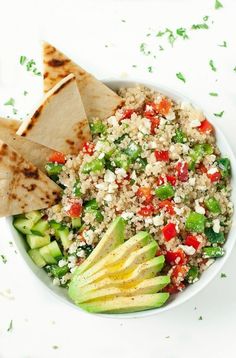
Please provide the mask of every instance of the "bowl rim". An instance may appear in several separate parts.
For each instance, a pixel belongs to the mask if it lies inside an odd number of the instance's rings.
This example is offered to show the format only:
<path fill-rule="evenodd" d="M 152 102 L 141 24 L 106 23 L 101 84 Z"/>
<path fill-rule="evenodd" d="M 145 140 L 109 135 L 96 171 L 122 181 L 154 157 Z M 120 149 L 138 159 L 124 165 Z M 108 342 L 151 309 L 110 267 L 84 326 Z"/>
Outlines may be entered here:
<path fill-rule="evenodd" d="M 94 314 L 97 316 L 105 318 L 141 318 L 156 315 L 172 309 L 183 304 L 199 293 L 201 291 L 213 280 L 220 271 L 229 257 L 235 244 L 234 236 L 236 236 L 236 227 L 232 225 L 230 230 L 224 247 L 228 246 L 225 255 L 217 261 L 203 273 L 205 280 L 203 282 L 203 277 L 195 284 L 187 287 L 183 292 L 173 296 L 173 300 L 169 301 L 162 307 L 139 312 L 129 313 L 107 314 Z M 102 80 L 102 82 L 112 89 L 115 90 L 121 87 L 125 87 L 139 85 L 143 85 L 161 93 L 175 100 L 192 104 L 197 109 L 202 111 L 211 122 L 212 115 L 205 110 L 196 102 L 189 97 L 171 88 L 150 80 L 136 79 L 131 78 L 125 79 L 116 79 L 110 78 Z M 65 295 L 65 289 L 45 283 L 43 279 L 39 277 L 38 272 L 44 270 L 36 268 L 36 266 L 29 257 L 25 249 L 19 239 L 20 235 L 14 228 L 12 224 L 12 217 L 8 217 L 6 221 L 12 235 L 17 248 L 19 251 L 24 262 L 40 283 L 50 292 L 59 299 L 74 309 L 78 312 L 88 313 L 81 309 L 70 301 L 68 296 Z M 226 149 L 227 154 L 230 158 L 232 169 L 232 176 L 231 181 L 232 189 L 231 198 L 233 198 L 234 188 L 234 172 L 236 169 L 236 160 L 230 145 L 221 129 L 214 123 L 215 132 L 217 140 L 216 142 L 218 145 L 219 139 L 222 141 Z M 236 218 L 236 212 L 234 211 L 232 218 L 232 223 Z M 221 151 L 221 146 L 218 147 Z M 46 273 L 44 275 L 48 277 Z"/>

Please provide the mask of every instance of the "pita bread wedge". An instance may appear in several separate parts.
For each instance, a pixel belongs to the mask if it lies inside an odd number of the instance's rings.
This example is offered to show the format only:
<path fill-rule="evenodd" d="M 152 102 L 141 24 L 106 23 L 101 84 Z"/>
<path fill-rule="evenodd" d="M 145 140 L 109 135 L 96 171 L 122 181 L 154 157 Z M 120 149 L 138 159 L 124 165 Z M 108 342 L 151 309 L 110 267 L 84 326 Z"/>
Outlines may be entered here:
<path fill-rule="evenodd" d="M 43 209 L 51 206 L 59 200 L 61 191 L 60 187 L 51 180 L 43 173 L 31 163 L 27 161 L 7 144 L 0 140 L 0 195 L 1 199 L 0 212 L 0 217 L 24 213 L 29 211 Z"/>
<path fill-rule="evenodd" d="M 29 120 L 24 121 L 16 133 L 30 140 L 65 154 L 78 154 L 85 142 L 91 140 L 91 137 L 89 125 L 76 82 L 75 76 L 70 74 L 53 87 L 47 94 L 46 97 L 41 105 Z"/>
<path fill-rule="evenodd" d="M 45 165 L 48 159 L 52 152 L 51 149 L 37 143 L 30 141 L 25 138 L 18 135 L 16 133 L 22 123 L 23 122 L 11 119 L 0 118 L 0 139 L 10 146 L 18 153 L 35 165 L 38 168 L 45 173 Z"/>
<path fill-rule="evenodd" d="M 55 84 L 70 73 L 75 74 L 78 86 L 84 106 L 88 118 L 98 117 L 101 119 L 107 118 L 113 115 L 115 111 L 122 103 L 122 99 L 114 92 L 93 76 L 71 60 L 65 55 L 50 44 L 45 42 L 43 45 L 44 67 L 44 91 L 46 92 L 52 88 Z"/>

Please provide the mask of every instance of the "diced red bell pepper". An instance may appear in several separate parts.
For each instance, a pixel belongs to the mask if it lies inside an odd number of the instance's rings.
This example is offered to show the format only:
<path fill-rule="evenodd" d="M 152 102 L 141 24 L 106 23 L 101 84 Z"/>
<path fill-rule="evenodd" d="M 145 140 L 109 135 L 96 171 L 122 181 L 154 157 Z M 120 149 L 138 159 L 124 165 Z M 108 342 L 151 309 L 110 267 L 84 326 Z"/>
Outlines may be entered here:
<path fill-rule="evenodd" d="M 166 262 L 172 265 L 177 265 L 175 264 L 181 265 L 185 264 L 187 261 L 186 256 L 183 250 L 181 249 L 179 249 L 175 251 L 167 251 L 165 256 L 166 260 Z"/>
<path fill-rule="evenodd" d="M 160 123 L 160 119 L 157 117 L 151 117 L 153 118 L 149 118 L 149 119 L 151 123 L 151 127 L 150 131 L 153 136 L 155 133 L 156 128 L 158 128 Z"/>
<path fill-rule="evenodd" d="M 204 133 L 208 133 L 212 132 L 214 128 L 210 122 L 206 119 L 200 123 L 202 124 L 197 128 L 200 131 L 198 132 Z"/>
<path fill-rule="evenodd" d="M 185 162 L 178 162 L 176 166 L 177 175 L 178 179 L 182 182 L 186 182 L 187 181 L 189 176 L 188 169 L 188 164 Z"/>
<path fill-rule="evenodd" d="M 168 241 L 175 237 L 176 237 L 177 233 L 175 224 L 170 222 L 171 223 L 169 223 L 162 228 L 162 232 L 164 237 L 166 241 Z"/>
<path fill-rule="evenodd" d="M 186 238 L 185 243 L 185 245 L 194 247 L 197 250 L 200 245 L 200 243 L 197 239 L 196 236 L 192 235 L 188 235 Z"/>
<path fill-rule="evenodd" d="M 133 109 L 124 109 L 123 113 L 122 114 L 122 118 L 121 116 L 120 121 L 126 119 L 130 119 L 133 113 L 135 113 L 135 110 Z"/>
<path fill-rule="evenodd" d="M 155 211 L 155 209 L 153 205 L 151 204 L 144 206 L 140 209 L 139 208 L 138 214 L 141 216 L 145 217 L 153 215 L 153 214 Z"/>
<path fill-rule="evenodd" d="M 165 182 L 165 180 L 163 176 L 161 176 L 157 178 L 156 183 L 159 187 L 160 186 L 164 184 Z"/>
<path fill-rule="evenodd" d="M 143 198 L 144 198 L 146 203 L 150 203 L 152 201 L 153 197 L 153 195 L 151 193 L 151 188 L 149 187 L 139 187 L 139 188 L 136 193 L 136 196 Z"/>
<path fill-rule="evenodd" d="M 168 200 L 164 200 L 159 203 L 159 207 L 160 209 L 165 208 L 167 212 L 171 215 L 174 215 L 175 213 L 174 206 L 173 208 L 173 204 L 170 200 L 166 199 Z"/>
<path fill-rule="evenodd" d="M 67 212 L 68 216 L 69 216 L 73 218 L 80 217 L 82 213 L 82 206 L 80 202 L 73 202 L 70 207 L 70 208 Z"/>
<path fill-rule="evenodd" d="M 168 162 L 169 160 L 169 152 L 167 151 L 161 151 L 155 150 L 154 153 L 155 157 L 157 161 L 163 161 Z"/>
<path fill-rule="evenodd" d="M 163 98 L 159 104 L 158 107 L 158 112 L 163 115 L 165 116 L 166 115 L 169 113 L 171 106 L 171 104 L 167 99 Z"/>
<path fill-rule="evenodd" d="M 171 277 L 173 283 L 179 283 L 184 280 L 188 271 L 189 270 L 187 266 L 179 264 L 174 267 L 172 272 Z"/>
<path fill-rule="evenodd" d="M 143 115 L 145 115 L 143 116 L 149 119 L 152 118 L 156 115 L 157 111 L 157 107 L 155 103 L 153 102 L 146 102 L 144 109 Z"/>
<path fill-rule="evenodd" d="M 212 174 L 207 173 L 207 177 L 209 178 L 211 182 L 216 182 L 220 180 L 221 178 L 221 173 L 218 171 Z"/>
<path fill-rule="evenodd" d="M 166 292 L 170 293 L 171 294 L 175 294 L 180 292 L 181 290 L 182 292 L 185 287 L 185 285 L 181 282 L 178 284 L 174 284 L 172 283 L 165 287 L 163 291 Z"/>
<path fill-rule="evenodd" d="M 207 168 L 201 163 L 200 163 L 197 168 L 198 171 L 203 174 L 206 173 L 207 173 Z"/>
<path fill-rule="evenodd" d="M 84 144 L 82 149 L 83 153 L 87 154 L 91 156 L 95 153 L 94 152 L 95 144 L 92 142 L 85 142 L 85 144 Z"/>
<path fill-rule="evenodd" d="M 53 152 L 49 157 L 48 161 L 51 162 L 61 164 L 65 164 L 66 160 L 65 155 L 63 153 L 59 152 Z"/>
<path fill-rule="evenodd" d="M 167 181 L 173 186 L 177 185 L 176 184 L 176 180 L 177 180 L 175 176 L 171 175 L 166 175 Z"/>

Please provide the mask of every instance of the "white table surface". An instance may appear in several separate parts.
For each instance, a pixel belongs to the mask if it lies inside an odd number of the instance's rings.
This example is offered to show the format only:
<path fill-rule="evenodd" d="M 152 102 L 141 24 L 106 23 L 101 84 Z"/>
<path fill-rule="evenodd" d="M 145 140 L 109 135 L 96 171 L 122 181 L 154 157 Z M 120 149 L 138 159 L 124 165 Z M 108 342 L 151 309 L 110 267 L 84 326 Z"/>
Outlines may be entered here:
<path fill-rule="evenodd" d="M 214 124 L 221 128 L 236 153 L 235 135 L 236 131 L 236 72 L 232 71 L 236 64 L 236 23 L 235 19 L 236 1 L 222 0 L 224 9 L 214 10 L 214 0 L 188 0 L 124 1 L 120 0 L 100 1 L 63 1 L 9 1 L 1 1 L 0 24 L 0 115 L 12 115 L 12 108 L 3 104 L 12 96 L 15 100 L 15 106 L 18 110 L 18 115 L 23 118 L 36 107 L 42 95 L 42 79 L 28 72 L 19 63 L 20 54 L 35 59 L 40 69 L 40 40 L 44 39 L 50 41 L 99 78 L 127 78 L 134 77 L 155 80 L 159 83 L 173 88 L 193 98 L 211 113 L 225 111 L 223 118 L 213 117 Z M 6 255 L 7 263 L 0 262 L 0 358 L 51 358 L 55 357 L 72 358 L 77 357 L 120 358 L 158 357 L 162 358 L 209 357 L 235 357 L 234 344 L 236 324 L 236 248 L 224 268 L 227 278 L 218 277 L 202 292 L 180 307 L 156 316 L 137 320 L 106 319 L 81 313 L 60 302 L 39 284 L 10 243 L 12 239 L 5 224 L 5 219 L 0 219 L 0 254 Z M 202 22 L 202 16 L 209 17 L 210 30 L 191 31 L 191 40 L 178 40 L 172 49 L 165 39 L 163 46 L 165 51 L 158 51 L 159 40 L 155 36 L 145 37 L 149 33 L 155 33 L 164 28 L 190 27 L 192 24 Z M 138 48 L 142 42 L 150 44 L 151 56 L 144 56 Z M 185 84 L 176 78 L 176 72 L 183 72 L 186 78 Z M 208 64 L 211 58 L 218 69 L 213 73 Z M 210 97 L 208 92 L 219 92 L 219 97 Z M 228 48 L 218 47 L 223 41 L 227 41 Z M 13 323 L 13 330 L 7 331 L 11 319 Z M 148 73 L 147 66 L 153 66 L 153 73 Z M 26 96 L 22 95 L 25 90 L 30 93 Z"/>

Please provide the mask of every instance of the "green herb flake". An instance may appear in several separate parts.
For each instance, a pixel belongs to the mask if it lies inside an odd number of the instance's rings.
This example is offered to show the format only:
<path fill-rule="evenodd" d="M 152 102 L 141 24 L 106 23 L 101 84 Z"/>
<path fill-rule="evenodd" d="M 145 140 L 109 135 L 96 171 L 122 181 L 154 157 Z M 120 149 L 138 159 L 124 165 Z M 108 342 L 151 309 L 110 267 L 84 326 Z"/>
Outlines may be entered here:
<path fill-rule="evenodd" d="M 220 47 L 227 48 L 227 42 L 225 41 L 222 42 L 224 43 L 217 45 Z"/>
<path fill-rule="evenodd" d="M 213 60 L 211 59 L 209 62 L 210 68 L 211 66 L 212 71 L 216 72 L 217 70 L 217 69 L 214 64 Z"/>
<path fill-rule="evenodd" d="M 184 76 L 181 72 L 177 73 L 176 72 L 176 76 L 177 78 L 185 83 L 186 81 L 185 77 Z"/>
<path fill-rule="evenodd" d="M 147 68 L 149 73 L 153 73 L 153 69 L 152 66 L 150 66 Z"/>
<path fill-rule="evenodd" d="M 165 30 L 164 32 L 162 31 L 160 31 L 156 34 L 157 37 L 161 37 L 165 34 Z"/>
<path fill-rule="evenodd" d="M 11 332 L 13 329 L 13 321 L 11 320 L 8 327 L 7 332 Z"/>
<path fill-rule="evenodd" d="M 219 96 L 218 95 L 218 93 L 214 92 L 210 92 L 209 95 L 215 97 Z"/>
<path fill-rule="evenodd" d="M 17 115 L 18 111 L 16 108 L 13 108 L 12 110 L 14 115 Z"/>
<path fill-rule="evenodd" d="M 151 35 L 151 33 L 147 33 L 146 36 L 146 37 L 150 37 Z"/>
<path fill-rule="evenodd" d="M 20 56 L 20 64 L 23 65 L 24 65 L 27 60 L 27 57 L 25 56 Z"/>
<path fill-rule="evenodd" d="M 209 27 L 206 23 L 202 23 L 200 24 L 196 24 L 192 25 L 191 29 L 193 30 L 208 29 L 209 29 Z"/>
<path fill-rule="evenodd" d="M 203 320 L 203 317 L 201 316 L 199 316 L 198 320 Z"/>
<path fill-rule="evenodd" d="M 215 8 L 216 10 L 222 8 L 223 8 L 223 7 L 222 3 L 218 0 L 215 0 Z"/>
<path fill-rule="evenodd" d="M 224 111 L 222 111 L 218 113 L 215 113 L 213 114 L 217 117 L 222 117 L 224 113 Z"/>
<path fill-rule="evenodd" d="M 6 102 L 3 104 L 6 106 L 14 106 L 15 104 L 15 99 L 11 98 Z"/>
<path fill-rule="evenodd" d="M 167 34 L 168 32 L 168 40 L 172 47 L 173 47 L 174 42 L 176 41 L 176 37 L 174 35 L 173 31 L 167 28 L 165 31 Z"/>
<path fill-rule="evenodd" d="M 179 28 L 176 30 L 176 34 L 184 39 L 188 39 L 189 38 L 186 32 L 186 28 Z"/>
<path fill-rule="evenodd" d="M 132 65 L 133 68 L 137 68 L 137 65 Z"/>
<path fill-rule="evenodd" d="M 59 348 L 57 345 L 54 345 L 51 347 L 55 350 Z"/>
<path fill-rule="evenodd" d="M 147 56 L 151 54 L 151 52 L 147 50 L 147 44 L 145 43 L 141 43 L 140 48 L 140 52 L 141 52 L 145 55 Z"/>
<path fill-rule="evenodd" d="M 236 71 L 236 65 L 233 70 L 235 73 Z"/>
<path fill-rule="evenodd" d="M 7 262 L 7 260 L 5 256 L 4 255 L 0 255 L 0 257 L 3 263 L 6 264 Z"/>
<path fill-rule="evenodd" d="M 220 277 L 222 278 L 226 278 L 228 276 L 224 273 L 223 274 L 222 272 Z"/>
<path fill-rule="evenodd" d="M 164 51 L 164 49 L 160 44 L 159 47 L 159 51 Z"/>
<path fill-rule="evenodd" d="M 208 21 L 209 17 L 210 16 L 204 16 L 203 19 L 203 21 Z"/>
<path fill-rule="evenodd" d="M 126 23 L 126 20 L 122 19 L 121 22 Z"/>
<path fill-rule="evenodd" d="M 28 95 L 28 93 L 29 92 L 25 91 L 23 93 L 24 96 Z"/>

